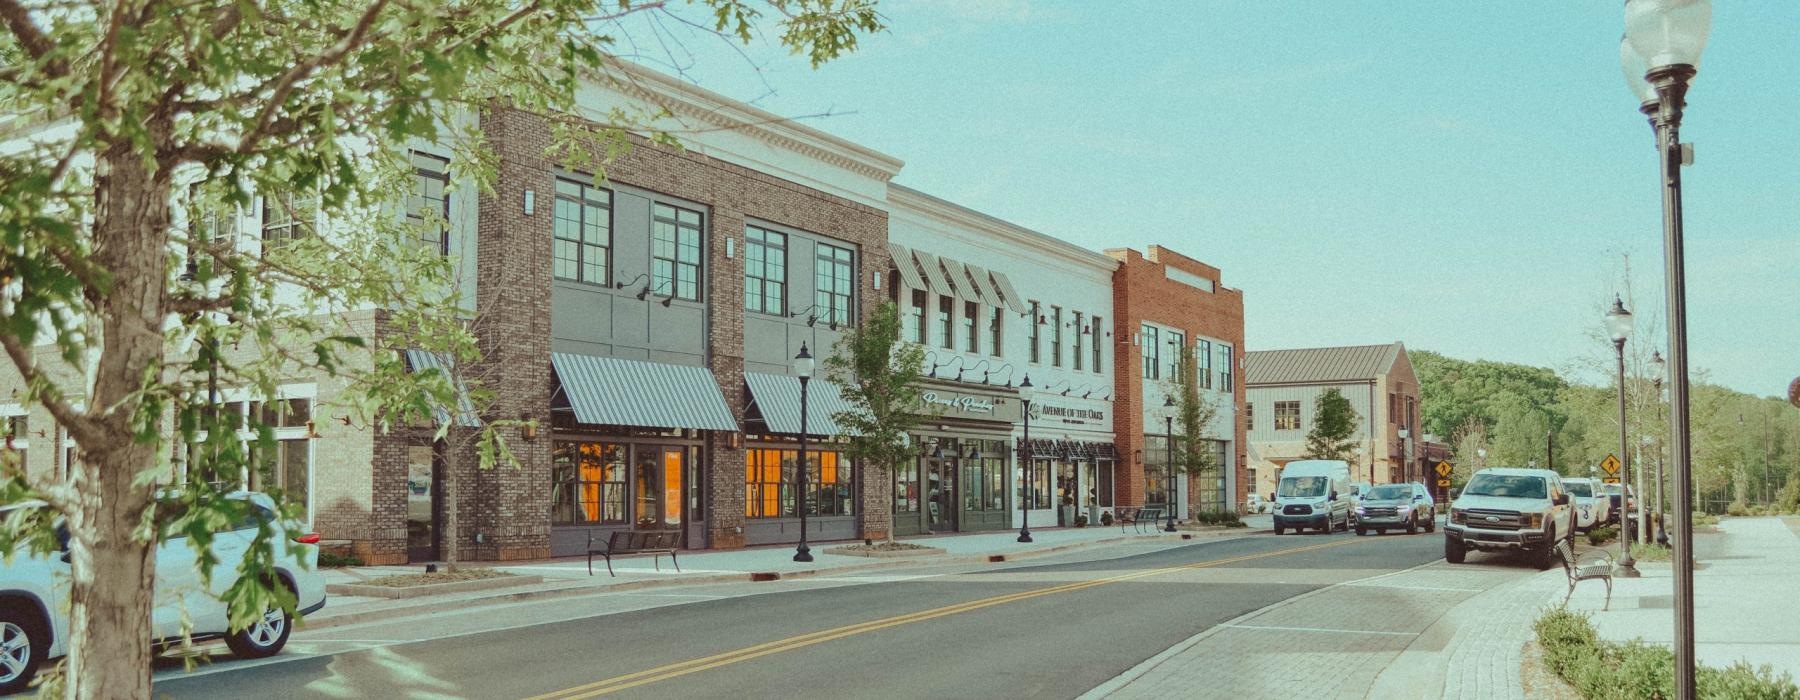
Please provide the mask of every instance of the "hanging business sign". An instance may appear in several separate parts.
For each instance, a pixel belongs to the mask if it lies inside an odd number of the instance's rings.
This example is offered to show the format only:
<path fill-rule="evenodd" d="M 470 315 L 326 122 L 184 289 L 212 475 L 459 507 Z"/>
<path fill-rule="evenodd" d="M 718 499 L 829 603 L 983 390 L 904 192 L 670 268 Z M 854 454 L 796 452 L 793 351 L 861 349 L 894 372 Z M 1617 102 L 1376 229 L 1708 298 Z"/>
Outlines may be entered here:
<path fill-rule="evenodd" d="M 941 409 L 954 414 L 985 416 L 992 416 L 995 412 L 995 404 L 993 399 L 989 398 L 938 391 L 926 391 L 921 394 L 921 399 L 927 406 Z"/>

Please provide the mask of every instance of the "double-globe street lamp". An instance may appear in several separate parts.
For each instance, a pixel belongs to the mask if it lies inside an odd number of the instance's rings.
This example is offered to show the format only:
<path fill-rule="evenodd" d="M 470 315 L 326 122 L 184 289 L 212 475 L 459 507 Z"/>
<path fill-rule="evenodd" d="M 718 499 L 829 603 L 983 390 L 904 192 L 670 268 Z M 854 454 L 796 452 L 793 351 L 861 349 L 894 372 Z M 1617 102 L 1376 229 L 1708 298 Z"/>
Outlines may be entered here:
<path fill-rule="evenodd" d="M 1027 373 L 1018 388 L 1018 395 L 1022 406 L 1023 422 L 1023 444 L 1019 452 L 1019 460 L 1024 478 L 1023 482 L 1025 487 L 1020 497 L 1021 529 L 1017 541 L 1021 543 L 1032 543 L 1033 539 L 1028 526 L 1029 510 L 1033 500 L 1032 485 L 1033 450 L 1030 439 L 1031 402 L 1034 396 L 1034 388 Z"/>
<path fill-rule="evenodd" d="M 1630 460 L 1626 406 L 1625 366 L 1623 349 L 1634 328 L 1634 317 L 1622 304 L 1622 299 L 1615 297 L 1615 302 L 1605 315 L 1604 320 L 1615 349 L 1617 364 L 1617 400 L 1619 424 L 1619 454 L 1624 466 L 1619 478 L 1621 494 L 1619 515 L 1623 530 L 1619 538 L 1621 553 L 1616 576 L 1627 578 L 1638 578 L 1640 573 L 1636 570 L 1630 546 L 1634 536 L 1630 510 L 1631 495 Z"/>
<path fill-rule="evenodd" d="M 800 428 L 798 458 L 798 481 L 799 491 L 797 502 L 800 518 L 800 539 L 793 560 L 797 562 L 810 562 L 814 560 L 807 543 L 808 482 L 807 477 L 808 393 L 810 380 L 814 370 L 814 359 L 808 349 L 807 345 L 803 342 L 799 352 L 793 360 L 793 369 L 799 380 L 800 386 Z"/>
<path fill-rule="evenodd" d="M 1167 490 L 1165 499 L 1168 512 L 1165 532 L 1176 533 L 1175 521 L 1177 497 L 1177 483 L 1175 479 L 1175 468 L 1173 427 L 1174 411 L 1176 404 L 1172 396 L 1165 396 L 1164 408 L 1169 410 L 1165 416 L 1166 426 L 1165 434 L 1166 450 L 1166 458 L 1165 473 L 1167 484 Z"/>
<path fill-rule="evenodd" d="M 1655 100 L 1652 120 L 1656 129 L 1662 190 L 1670 369 L 1670 458 L 1674 475 L 1674 512 L 1677 530 L 1673 543 L 1676 696 L 1681 700 L 1690 700 L 1695 696 L 1693 611 L 1692 494 L 1690 459 L 1690 415 L 1686 320 L 1685 273 L 1680 169 L 1684 159 L 1679 130 L 1688 84 L 1695 75 L 1710 32 L 1711 8 L 1709 0 L 1627 0 L 1624 11 L 1626 45 L 1620 48 L 1629 86 L 1642 105 Z M 1641 79 L 1630 79 L 1641 64 Z"/>

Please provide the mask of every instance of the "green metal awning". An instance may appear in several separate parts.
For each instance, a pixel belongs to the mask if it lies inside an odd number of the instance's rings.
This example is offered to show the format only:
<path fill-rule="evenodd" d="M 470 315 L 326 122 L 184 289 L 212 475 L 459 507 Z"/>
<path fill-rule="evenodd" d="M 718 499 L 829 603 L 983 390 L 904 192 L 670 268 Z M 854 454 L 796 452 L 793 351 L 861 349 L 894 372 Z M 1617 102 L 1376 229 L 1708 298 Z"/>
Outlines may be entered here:
<path fill-rule="evenodd" d="M 738 431 L 738 426 L 711 371 L 704 367 L 679 365 L 568 353 L 551 353 L 552 365 L 562 393 L 567 399 L 578 421 L 585 424 L 729 431 Z"/>
<path fill-rule="evenodd" d="M 800 398 L 801 392 L 799 379 L 793 376 L 751 372 L 745 372 L 745 381 L 750 391 L 754 408 L 761 417 L 770 433 L 801 434 Z M 806 429 L 807 435 L 827 437 L 856 434 L 837 422 L 834 416 L 841 412 L 857 410 L 854 406 L 843 399 L 838 386 L 832 382 L 815 378 L 808 383 Z"/>
<path fill-rule="evenodd" d="M 930 289 L 920 275 L 919 269 L 913 257 L 913 252 L 904 246 L 890 242 L 886 245 L 890 253 L 891 263 L 900 276 L 904 285 L 909 289 L 926 291 Z"/>
<path fill-rule="evenodd" d="M 458 406 L 457 426 L 469 428 L 481 428 L 483 424 L 469 396 L 468 388 L 460 378 L 453 376 L 450 370 L 451 364 L 446 357 L 438 353 L 414 348 L 403 351 L 411 372 L 416 374 L 431 371 L 441 372 L 456 385 Z M 432 409 L 436 424 L 441 425 L 451 421 L 448 409 L 434 405 Z"/>

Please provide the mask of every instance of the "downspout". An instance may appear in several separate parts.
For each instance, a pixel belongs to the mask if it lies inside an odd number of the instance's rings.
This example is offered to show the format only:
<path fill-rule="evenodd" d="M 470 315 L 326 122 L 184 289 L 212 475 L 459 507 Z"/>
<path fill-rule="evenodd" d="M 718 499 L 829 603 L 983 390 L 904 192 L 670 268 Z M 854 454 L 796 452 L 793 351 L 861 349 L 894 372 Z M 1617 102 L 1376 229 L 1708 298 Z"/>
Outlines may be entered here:
<path fill-rule="evenodd" d="M 1368 397 L 1367 412 L 1368 430 L 1367 434 L 1368 448 L 1365 453 L 1368 464 L 1369 483 L 1373 484 L 1375 480 L 1374 461 L 1375 438 L 1373 416 L 1375 406 L 1373 398 L 1376 381 L 1371 378 L 1368 385 Z"/>

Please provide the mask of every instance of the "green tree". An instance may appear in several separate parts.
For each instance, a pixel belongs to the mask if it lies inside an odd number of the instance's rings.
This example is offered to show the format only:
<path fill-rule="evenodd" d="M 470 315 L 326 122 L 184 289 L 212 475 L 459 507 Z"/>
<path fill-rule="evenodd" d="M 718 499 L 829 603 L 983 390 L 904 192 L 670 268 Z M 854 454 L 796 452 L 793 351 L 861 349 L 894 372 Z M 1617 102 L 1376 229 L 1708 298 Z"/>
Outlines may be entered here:
<path fill-rule="evenodd" d="M 1192 477 L 1203 477 L 1215 474 L 1219 467 L 1217 455 L 1213 447 L 1214 441 L 1206 437 L 1217 414 L 1217 407 L 1199 394 L 1199 371 L 1197 357 L 1185 352 L 1180 359 L 1177 378 L 1172 387 L 1177 398 L 1176 422 L 1182 427 L 1176 441 L 1174 472 Z"/>
<path fill-rule="evenodd" d="M 1356 442 L 1351 438 L 1355 435 L 1358 417 L 1351 403 L 1335 388 L 1325 390 L 1315 401 L 1313 429 L 1309 432 L 1302 458 L 1307 459 L 1352 460 L 1356 455 Z"/>
<path fill-rule="evenodd" d="M 849 408 L 836 414 L 833 418 L 852 436 L 846 452 L 861 473 L 858 482 L 866 484 L 872 479 L 887 481 L 894 468 L 917 457 L 918 449 L 911 444 L 910 433 L 926 414 L 918 385 L 924 374 L 924 350 L 920 345 L 900 341 L 901 323 L 899 308 L 893 302 L 884 302 L 859 325 L 840 337 L 833 352 L 825 361 L 827 379 L 837 386 Z M 890 524 L 887 540 L 893 541 L 893 529 Z"/>
<path fill-rule="evenodd" d="M 601 125 L 573 118 L 576 89 L 606 71 L 607 23 L 633 11 L 682 12 L 673 4 L 591 0 L 325 1 L 134 0 L 91 7 L 52 0 L 0 0 L 0 114 L 13 116 L 14 144 L 0 159 L 0 344 L 28 387 L 25 402 L 42 405 L 81 447 L 69 483 L 53 483 L 12 470 L 0 488 L 3 500 L 42 499 L 49 507 L 9 520 L 0 548 L 24 540 L 42 552 L 55 546 L 49 523 L 60 514 L 68 524 L 72 623 L 65 695 L 84 699 L 150 696 L 150 606 L 156 542 L 172 535 L 189 535 L 202 577 L 210 574 L 210 526 L 244 515 L 242 504 L 219 497 L 242 467 L 258 468 L 273 448 L 272 430 L 251 420 L 256 440 L 245 450 L 218 405 L 220 385 L 271 391 L 282 378 L 302 371 L 346 374 L 362 396 L 343 409 L 375 426 L 414 423 L 431 394 L 441 406 L 459 404 L 448 377 L 410 378 L 392 353 L 370 353 L 365 331 L 342 323 L 352 310 L 404 312 L 443 295 L 444 273 L 385 212 L 407 189 L 400 153 L 419 141 L 455 144 L 460 171 L 485 191 L 493 181 L 493 161 L 478 127 L 481 111 L 497 104 L 545 116 L 558 125 L 554 150 L 566 163 L 597 167 L 643 129 L 633 116 L 615 112 Z M 772 25 L 783 45 L 819 64 L 855 48 L 858 35 L 882 28 L 871 0 L 698 0 L 687 19 L 749 41 L 757 26 Z M 330 229 L 245 256 L 181 215 L 184 205 L 250 206 L 255 196 L 276 218 L 331 221 Z M 265 526 L 247 558 L 241 582 L 225 594 L 234 620 L 243 623 L 271 606 L 294 607 L 292 595 L 267 583 L 271 530 Z M 159 484 L 179 483 L 173 508 L 157 506 Z M 174 458 L 183 443 L 198 446 L 184 467 Z M 80 376 L 80 396 L 54 378 Z"/>

